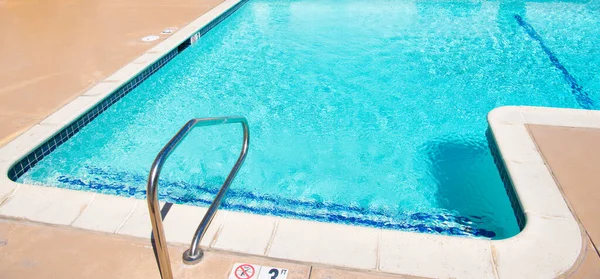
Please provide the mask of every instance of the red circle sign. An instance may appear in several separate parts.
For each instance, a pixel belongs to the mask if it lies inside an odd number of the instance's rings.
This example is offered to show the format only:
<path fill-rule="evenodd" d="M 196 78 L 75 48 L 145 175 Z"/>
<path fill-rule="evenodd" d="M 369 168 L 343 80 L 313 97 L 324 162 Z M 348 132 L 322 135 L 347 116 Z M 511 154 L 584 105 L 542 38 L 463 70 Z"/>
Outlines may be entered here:
<path fill-rule="evenodd" d="M 252 278 L 255 273 L 255 270 L 253 266 L 248 264 L 243 264 L 239 266 L 238 266 L 235 271 L 234 273 L 237 279 L 247 279 Z"/>

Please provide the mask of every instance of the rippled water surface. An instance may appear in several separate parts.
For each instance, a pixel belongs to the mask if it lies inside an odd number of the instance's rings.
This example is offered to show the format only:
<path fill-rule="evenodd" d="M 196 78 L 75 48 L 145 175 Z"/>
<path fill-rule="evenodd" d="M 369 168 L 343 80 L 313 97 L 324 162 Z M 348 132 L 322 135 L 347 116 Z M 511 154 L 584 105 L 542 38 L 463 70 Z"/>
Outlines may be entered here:
<path fill-rule="evenodd" d="M 247 116 L 251 131 L 251 147 L 246 161 L 222 205 L 228 209 L 289 217 L 404 230 L 482 237 L 504 238 L 519 233 L 518 225 L 488 147 L 486 114 L 493 108 L 505 105 L 531 105 L 597 109 L 600 86 L 600 6 L 598 2 L 440 1 L 349 0 L 339 1 L 311 0 L 289 1 L 251 0 L 74 136 L 18 180 L 24 182 L 143 198 L 150 165 L 159 150 L 189 118 L 236 115 Z M 241 143 L 241 127 L 230 125 L 195 129 L 177 149 L 165 166 L 160 187 L 161 200 L 205 206 L 213 197 L 237 157 Z"/>

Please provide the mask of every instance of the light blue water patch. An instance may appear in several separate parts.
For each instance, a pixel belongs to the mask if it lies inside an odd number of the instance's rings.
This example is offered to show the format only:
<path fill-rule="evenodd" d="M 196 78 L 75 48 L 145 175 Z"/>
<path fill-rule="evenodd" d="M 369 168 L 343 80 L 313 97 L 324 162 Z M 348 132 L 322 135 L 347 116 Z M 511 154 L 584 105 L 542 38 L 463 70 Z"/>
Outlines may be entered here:
<path fill-rule="evenodd" d="M 357 1 L 294 1 L 252 0 L 101 115 L 21 177 L 20 182 L 100 192 L 126 196 L 145 197 L 146 180 L 151 163 L 160 149 L 190 117 L 245 115 L 250 123 L 251 144 L 248 156 L 223 204 L 223 208 L 288 217 L 392 229 L 501 239 L 518 234 L 519 228 L 486 141 L 486 115 L 491 109 L 505 105 L 528 105 L 581 108 L 568 80 L 547 53 L 551 52 L 586 93 L 594 107 L 598 102 L 599 82 L 585 65 L 600 63 L 598 56 L 580 55 L 573 59 L 568 45 L 578 45 L 578 53 L 598 52 L 598 44 L 579 42 L 580 31 L 593 36 L 598 32 L 574 21 L 599 17 L 598 9 L 587 8 L 589 4 L 546 2 L 527 5 L 521 2 Z M 211 201 L 236 159 L 243 139 L 240 126 L 229 125 L 194 129 L 164 165 L 159 193 L 162 200 L 206 206 Z M 561 8 L 561 23 L 572 33 L 554 32 L 552 16 L 532 16 L 546 13 L 558 4 Z M 544 41 L 548 51 L 541 47 L 540 41 L 555 37 L 570 39 Z M 540 36 L 539 40 L 527 29 L 526 24 Z"/>
<path fill-rule="evenodd" d="M 600 38 L 599 34 L 600 26 L 600 1 L 590 1 L 585 5 L 570 3 L 550 3 L 546 4 L 532 3 L 528 4 L 529 8 L 527 14 L 529 21 L 544 38 L 546 44 L 555 54 L 561 62 L 577 80 L 577 81 L 586 91 L 597 95 L 600 90 L 600 55 Z"/>

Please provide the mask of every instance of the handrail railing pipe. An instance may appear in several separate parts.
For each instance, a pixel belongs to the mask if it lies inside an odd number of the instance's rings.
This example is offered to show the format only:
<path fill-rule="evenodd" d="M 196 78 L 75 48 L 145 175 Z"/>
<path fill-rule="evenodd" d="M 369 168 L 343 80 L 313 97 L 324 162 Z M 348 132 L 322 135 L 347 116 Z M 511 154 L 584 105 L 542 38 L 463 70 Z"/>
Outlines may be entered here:
<path fill-rule="evenodd" d="M 200 247 L 200 242 L 216 213 L 220 204 L 222 199 L 244 161 L 248 150 L 249 142 L 249 131 L 247 120 L 243 117 L 218 117 L 214 118 L 198 118 L 188 121 L 177 133 L 163 148 L 158 154 L 152 165 L 149 176 L 147 188 L 147 200 L 152 226 L 158 260 L 162 278 L 169 279 L 173 278 L 170 262 L 162 221 L 157 192 L 160 173 L 163 165 L 169 155 L 194 126 L 206 126 L 235 123 L 241 123 L 243 130 L 243 145 L 239 156 L 236 162 L 218 193 L 206 212 L 195 233 L 189 249 L 183 255 L 183 261 L 187 264 L 193 264 L 198 262 L 202 258 L 203 253 Z"/>

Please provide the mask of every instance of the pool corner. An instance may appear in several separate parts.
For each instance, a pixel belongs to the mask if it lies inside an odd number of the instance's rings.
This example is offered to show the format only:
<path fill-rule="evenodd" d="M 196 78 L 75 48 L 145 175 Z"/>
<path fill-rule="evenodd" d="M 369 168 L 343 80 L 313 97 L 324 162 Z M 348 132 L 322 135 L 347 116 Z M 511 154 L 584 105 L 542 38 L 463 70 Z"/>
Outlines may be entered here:
<path fill-rule="evenodd" d="M 550 169 L 532 137 L 527 125 L 546 125 L 574 127 L 600 128 L 600 112 L 586 110 L 517 106 L 495 108 L 488 115 L 489 126 L 498 149 L 500 158 L 506 168 L 506 172 L 515 191 L 516 198 L 523 211 L 525 220 L 523 232 L 513 237 L 503 240 L 492 241 L 494 259 L 500 277 L 510 278 L 521 277 L 531 278 L 535 277 L 546 278 L 567 275 L 577 268 L 585 251 L 584 246 L 585 232 L 575 217 Z"/>

